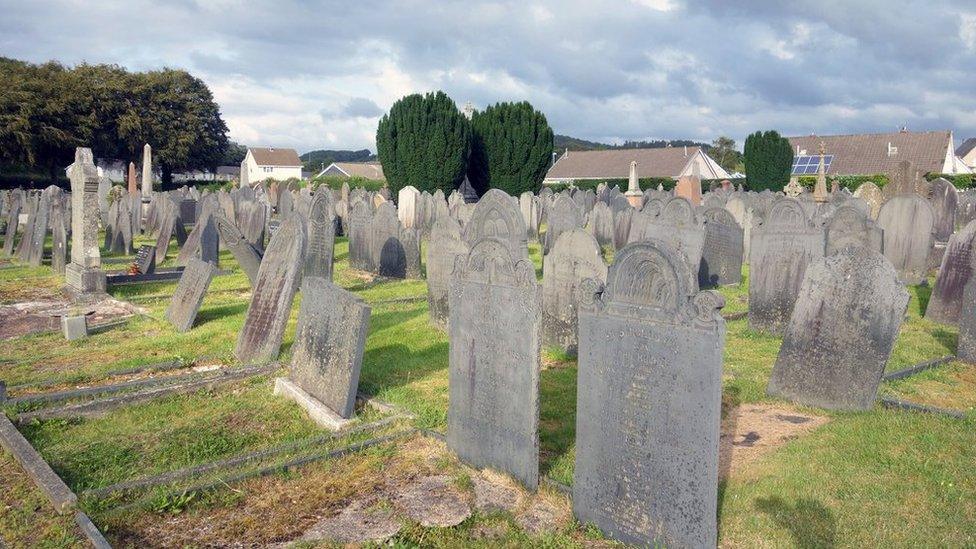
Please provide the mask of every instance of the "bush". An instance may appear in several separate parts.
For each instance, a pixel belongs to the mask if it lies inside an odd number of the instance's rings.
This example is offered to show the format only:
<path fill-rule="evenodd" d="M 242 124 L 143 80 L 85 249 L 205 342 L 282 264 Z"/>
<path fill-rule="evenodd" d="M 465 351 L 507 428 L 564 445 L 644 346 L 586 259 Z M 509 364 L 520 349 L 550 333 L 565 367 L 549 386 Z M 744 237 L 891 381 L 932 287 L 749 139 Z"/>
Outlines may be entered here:
<path fill-rule="evenodd" d="M 310 186 L 313 190 L 322 185 L 326 185 L 330 188 L 336 190 L 341 190 L 343 183 L 348 183 L 350 188 L 360 187 L 370 191 L 378 191 L 386 185 L 386 181 L 381 181 L 373 180 L 358 176 L 353 177 L 333 176 L 324 176 L 313 178 L 310 182 Z"/>
<path fill-rule="evenodd" d="M 972 188 L 974 187 L 974 174 L 941 174 L 933 173 L 925 176 L 928 181 L 931 181 L 940 177 L 949 180 L 957 189 L 962 190 Z"/>
<path fill-rule="evenodd" d="M 758 131 L 748 136 L 744 146 L 744 158 L 745 168 L 751 190 L 761 191 L 766 189 L 774 191 L 778 191 L 789 182 L 793 160 L 793 150 L 788 140 L 782 137 L 775 131 L 771 130 L 766 132 Z"/>
<path fill-rule="evenodd" d="M 856 191 L 863 183 L 872 182 L 880 188 L 883 188 L 888 182 L 888 177 L 884 174 L 874 174 L 870 175 L 857 175 L 827 176 L 828 191 L 836 180 L 840 188 L 845 188 L 852 192 Z M 815 187 L 816 180 L 816 176 L 801 176 L 797 179 L 802 186 L 811 190 Z"/>
<path fill-rule="evenodd" d="M 13 189 L 17 188 L 32 189 L 43 189 L 52 184 L 48 174 L 20 173 L 7 173 L 5 174 L 0 174 L 0 189 Z M 70 191 L 70 181 L 65 177 L 59 176 L 55 184 L 59 187 Z"/>
<path fill-rule="evenodd" d="M 536 192 L 540 189 L 551 160 L 553 148 L 553 132 L 543 114 L 536 110 L 527 102 L 514 103 L 499 103 L 473 115 L 471 122 L 472 130 L 472 142 L 468 168 L 469 179 L 480 195 L 490 188 L 497 188 L 515 197 L 525 191 Z"/>

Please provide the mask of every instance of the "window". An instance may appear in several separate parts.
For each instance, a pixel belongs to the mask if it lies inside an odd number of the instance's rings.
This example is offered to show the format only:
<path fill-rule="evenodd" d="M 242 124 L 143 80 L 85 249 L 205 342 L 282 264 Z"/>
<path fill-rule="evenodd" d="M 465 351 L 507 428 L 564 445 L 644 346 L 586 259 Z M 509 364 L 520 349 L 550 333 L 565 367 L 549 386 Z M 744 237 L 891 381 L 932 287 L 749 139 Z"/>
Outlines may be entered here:
<path fill-rule="evenodd" d="M 271 166 L 264 166 L 263 169 L 264 172 L 268 173 L 273 172 L 273 167 Z"/>

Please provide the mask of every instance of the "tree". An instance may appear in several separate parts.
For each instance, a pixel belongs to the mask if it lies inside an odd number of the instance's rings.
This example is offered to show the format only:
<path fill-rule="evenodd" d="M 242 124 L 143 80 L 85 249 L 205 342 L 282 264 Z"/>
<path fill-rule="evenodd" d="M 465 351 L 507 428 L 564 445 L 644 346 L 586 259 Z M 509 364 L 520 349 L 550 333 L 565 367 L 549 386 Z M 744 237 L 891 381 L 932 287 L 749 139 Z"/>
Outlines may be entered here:
<path fill-rule="evenodd" d="M 247 150 L 247 146 L 239 144 L 233 141 L 229 141 L 227 148 L 221 160 L 221 166 L 239 166 L 246 156 Z"/>
<path fill-rule="evenodd" d="M 791 173 L 793 158 L 793 150 L 788 140 L 782 137 L 774 130 L 764 132 L 758 131 L 748 136 L 745 142 L 744 153 L 744 160 L 748 185 L 751 190 L 779 190 L 788 183 Z"/>
<path fill-rule="evenodd" d="M 735 140 L 725 136 L 720 136 L 712 142 L 712 144 L 708 151 L 708 155 L 718 163 L 722 168 L 731 173 L 737 170 L 742 160 L 743 155 L 736 148 Z"/>
<path fill-rule="evenodd" d="M 471 132 L 469 121 L 460 113 L 455 104 L 443 91 L 434 93 L 408 95 L 397 101 L 378 123 L 376 140 L 379 158 L 392 195 L 396 196 L 401 188 L 411 185 L 420 190 L 434 191 L 439 188 L 448 194 L 459 185 L 465 175 Z"/>
<path fill-rule="evenodd" d="M 552 156 L 554 135 L 544 115 L 527 102 L 513 103 L 499 103 L 473 115 L 471 122 L 472 130 L 472 142 L 468 168 L 469 181 L 481 195 L 490 188 L 498 188 L 515 197 L 526 191 L 536 192 L 540 189 Z"/>

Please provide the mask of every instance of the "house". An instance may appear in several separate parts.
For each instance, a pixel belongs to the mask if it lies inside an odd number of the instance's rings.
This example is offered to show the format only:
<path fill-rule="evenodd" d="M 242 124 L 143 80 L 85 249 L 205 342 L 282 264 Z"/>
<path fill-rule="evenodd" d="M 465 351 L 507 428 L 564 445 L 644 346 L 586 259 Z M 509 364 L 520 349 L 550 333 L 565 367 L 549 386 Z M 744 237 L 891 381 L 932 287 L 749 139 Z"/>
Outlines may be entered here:
<path fill-rule="evenodd" d="M 381 181 L 385 181 L 385 177 L 383 172 L 381 163 L 377 161 L 372 161 L 368 162 L 334 162 L 317 174 L 317 177 L 325 176 L 352 177 L 360 177 L 371 180 Z"/>
<path fill-rule="evenodd" d="M 971 169 L 976 169 L 976 137 L 965 140 L 955 151 L 955 156 L 961 160 L 965 165 Z"/>
<path fill-rule="evenodd" d="M 825 168 L 828 175 L 871 175 L 891 172 L 900 161 L 910 160 L 921 173 L 970 173 L 971 171 L 955 154 L 952 131 L 911 132 L 904 130 L 890 133 L 819 136 L 787 137 L 794 150 L 794 162 L 793 175 L 815 175 L 819 158 L 821 142 L 824 146 Z"/>
<path fill-rule="evenodd" d="M 262 181 L 271 179 L 281 181 L 293 178 L 302 179 L 302 163 L 295 149 L 249 147 L 245 157 L 241 164 L 240 173 L 241 186 L 248 185 L 254 185 Z"/>
<path fill-rule="evenodd" d="M 238 181 L 240 178 L 241 170 L 241 166 L 218 166 L 215 175 L 215 180 L 220 181 Z"/>
<path fill-rule="evenodd" d="M 703 179 L 726 179 L 731 177 L 729 173 L 708 156 L 700 147 L 669 147 L 665 148 L 619 149 L 583 151 L 565 151 L 554 163 L 547 173 L 543 184 L 566 183 L 576 180 L 587 180 L 628 179 L 631 162 L 637 162 L 638 175 L 642 178 L 677 178 L 683 176 L 699 175 Z"/>

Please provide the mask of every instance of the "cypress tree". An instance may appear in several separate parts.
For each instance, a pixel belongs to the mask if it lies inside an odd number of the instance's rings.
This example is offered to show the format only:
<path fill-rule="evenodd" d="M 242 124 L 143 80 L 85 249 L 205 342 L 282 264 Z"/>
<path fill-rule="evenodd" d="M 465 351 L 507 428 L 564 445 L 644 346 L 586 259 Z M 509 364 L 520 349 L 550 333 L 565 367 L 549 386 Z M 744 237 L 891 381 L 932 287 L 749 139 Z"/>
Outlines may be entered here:
<path fill-rule="evenodd" d="M 467 176 L 481 195 L 490 188 L 498 188 L 516 197 L 524 191 L 538 192 L 550 163 L 553 149 L 553 132 L 543 114 L 533 108 L 531 104 L 525 101 L 517 103 L 498 103 L 472 116 L 472 147 Z"/>
<path fill-rule="evenodd" d="M 399 190 L 408 185 L 431 192 L 441 188 L 447 195 L 459 185 L 465 174 L 470 143 L 470 123 L 460 112 L 453 101 L 442 90 L 434 93 L 408 95 L 395 102 L 389 113 L 383 116 L 378 125 L 376 138 L 378 155 L 392 195 L 396 196 Z"/>
<path fill-rule="evenodd" d="M 774 130 L 764 132 L 758 131 L 748 136 L 744 146 L 744 161 L 748 185 L 751 190 L 760 191 L 766 189 L 777 191 L 788 183 L 791 174 L 793 159 L 793 150 L 788 140 L 780 135 Z"/>

